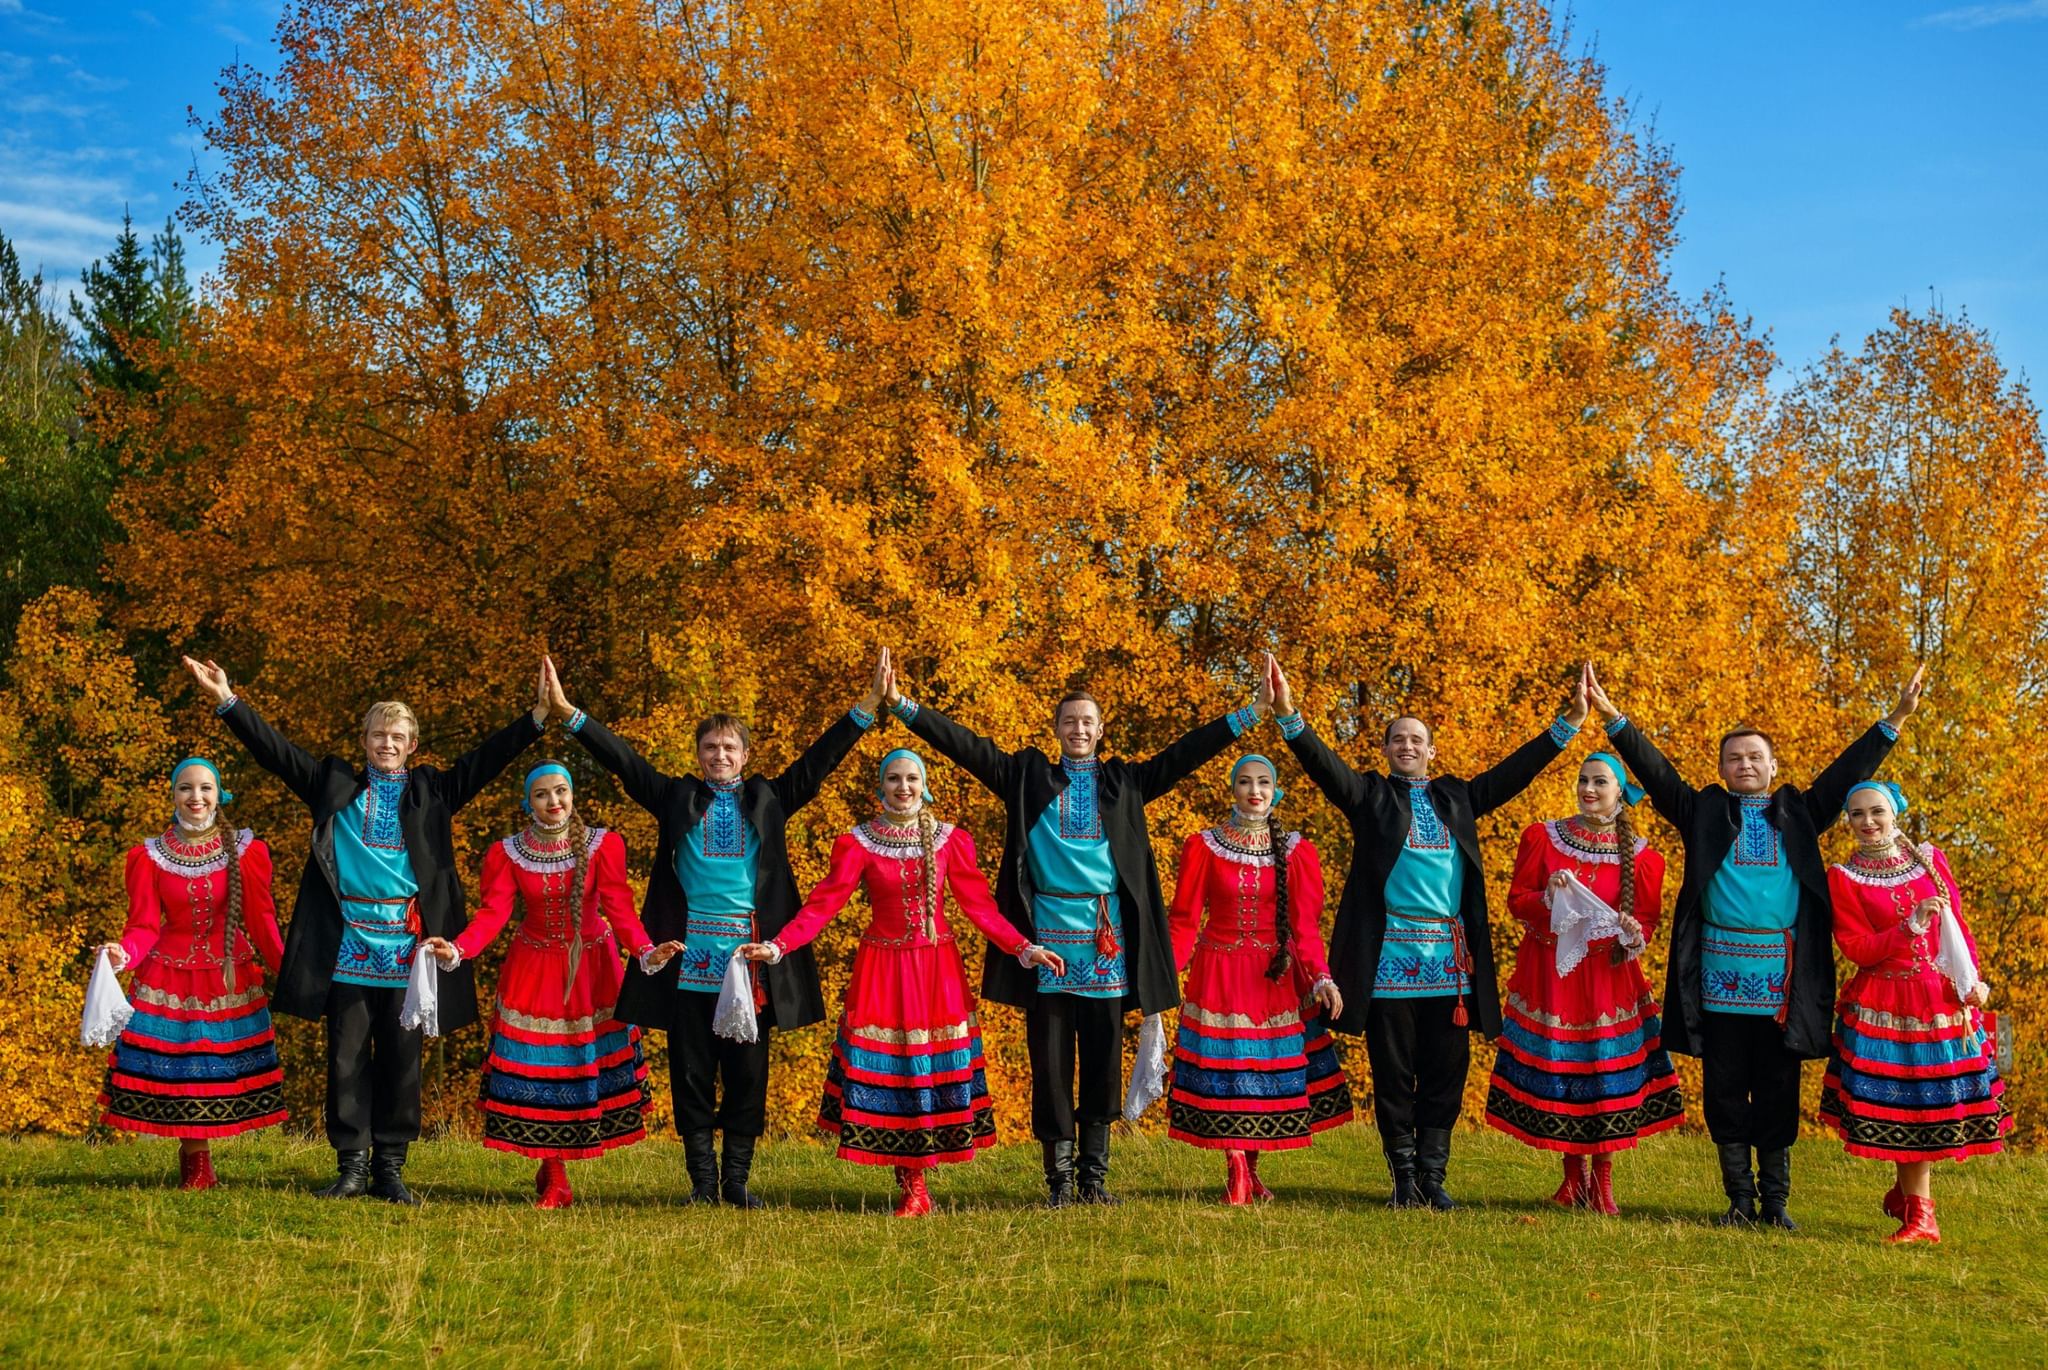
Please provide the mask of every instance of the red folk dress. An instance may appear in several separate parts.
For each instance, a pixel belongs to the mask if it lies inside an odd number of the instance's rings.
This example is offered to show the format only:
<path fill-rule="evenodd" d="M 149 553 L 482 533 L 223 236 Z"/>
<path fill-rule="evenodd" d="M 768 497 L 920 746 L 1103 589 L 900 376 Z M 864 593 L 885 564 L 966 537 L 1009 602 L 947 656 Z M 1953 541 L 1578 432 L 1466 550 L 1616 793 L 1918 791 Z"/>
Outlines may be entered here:
<path fill-rule="evenodd" d="M 1839 994 L 1833 1045 L 1824 1081 L 1820 1116 L 1842 1139 L 1851 1155 L 1895 1162 L 1931 1161 L 1997 1153 L 2014 1123 L 2004 1104 L 2004 1083 L 1989 1056 L 1979 1012 L 1963 1004 L 1951 982 L 1935 966 L 1939 923 L 1915 936 L 1907 924 L 1913 909 L 1925 898 L 1942 898 L 1955 914 L 1974 961 L 1977 950 L 1962 916 L 1960 892 L 1944 852 L 1924 844 L 1916 861 L 1902 856 L 1872 859 L 1861 853 L 1828 871 L 1835 938 L 1843 954 L 1860 968 Z"/>
<path fill-rule="evenodd" d="M 860 888 L 866 892 L 870 919 L 855 953 L 818 1117 L 819 1128 L 838 1136 L 837 1156 L 856 1163 L 920 1168 L 967 1161 L 996 1138 L 973 994 L 945 910 L 947 893 L 1001 954 L 1016 956 L 1029 944 L 997 909 L 968 832 L 949 824 L 936 824 L 928 866 L 918 830 L 877 820 L 864 822 L 835 842 L 828 873 L 772 944 L 785 954 L 810 943 Z"/>
<path fill-rule="evenodd" d="M 125 860 L 129 915 L 120 943 L 134 972 L 130 995 L 135 1012 L 110 1053 L 108 1081 L 100 1098 L 103 1122 L 114 1128 L 182 1139 L 218 1138 L 277 1124 L 287 1117 L 281 1089 L 282 1078 L 262 975 L 278 967 L 283 951 L 272 894 L 272 864 L 269 849 L 246 828 L 235 834 L 242 885 L 242 923 L 230 942 L 227 860 L 219 832 L 194 844 L 173 828 L 130 849 Z"/>
<path fill-rule="evenodd" d="M 633 956 L 650 948 L 627 882 L 625 842 L 615 831 L 589 828 L 579 917 L 571 919 L 572 862 L 567 837 L 549 839 L 529 829 L 492 845 L 483 860 L 481 907 L 453 944 L 469 960 L 494 942 L 517 908 L 524 910 L 498 978 L 491 1045 L 480 1089 L 487 1147 L 545 1160 L 590 1158 L 645 1138 L 646 1074 L 638 1030 L 613 1017 L 624 975 L 619 943 Z"/>
<path fill-rule="evenodd" d="M 1325 901 L 1325 883 L 1317 849 L 1298 833 L 1284 833 L 1292 965 L 1277 981 L 1266 976 L 1278 944 L 1276 873 L 1269 832 L 1249 833 L 1229 823 L 1193 834 L 1185 845 L 1169 921 L 1177 965 L 1187 973 L 1168 1095 L 1170 1136 L 1196 1146 L 1213 1149 L 1262 1151 L 1307 1148 L 1316 1133 L 1352 1121 L 1354 1107 L 1347 1080 L 1319 1010 L 1305 1007 L 1314 984 L 1330 975 L 1319 925 Z"/>
<path fill-rule="evenodd" d="M 1636 957 L 1614 962 L 1615 938 L 1597 940 L 1570 974 L 1560 978 L 1546 890 L 1553 874 L 1567 870 L 1612 909 L 1621 897 L 1616 831 L 1597 831 L 1574 817 L 1531 825 L 1522 835 L 1511 882 L 1508 908 L 1526 927 L 1507 988 L 1503 1025 L 1489 1087 L 1487 1123 L 1539 1149 L 1590 1156 L 1633 1148 L 1639 1138 L 1674 1128 L 1683 1118 L 1683 1095 L 1661 1039 L 1660 1008 Z M 1658 924 L 1665 860 L 1638 837 L 1634 853 L 1634 914 L 1648 941 Z"/>

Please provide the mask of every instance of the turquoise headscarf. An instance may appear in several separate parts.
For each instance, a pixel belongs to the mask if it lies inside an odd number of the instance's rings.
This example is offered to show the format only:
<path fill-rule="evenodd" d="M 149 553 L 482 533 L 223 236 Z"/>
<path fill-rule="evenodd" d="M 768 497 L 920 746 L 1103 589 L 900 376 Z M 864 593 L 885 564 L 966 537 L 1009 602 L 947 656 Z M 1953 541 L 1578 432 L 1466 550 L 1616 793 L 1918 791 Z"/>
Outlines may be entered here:
<path fill-rule="evenodd" d="M 887 801 L 880 781 L 894 760 L 907 758 L 916 763 L 922 791 L 922 801 L 928 804 L 933 800 L 926 764 L 920 755 L 908 748 L 897 748 L 884 755 L 878 768 L 877 798 Z"/>
<path fill-rule="evenodd" d="M 1646 791 L 1631 779 L 1623 762 L 1611 753 L 1602 751 L 1590 754 L 1589 760 L 1598 761 L 1610 769 L 1621 789 L 1624 805 L 1633 806 L 1644 798 Z"/>
<path fill-rule="evenodd" d="M 190 756 L 176 764 L 173 768 L 170 782 L 174 792 L 178 776 L 186 769 L 193 766 L 202 767 L 212 775 L 216 782 L 219 802 L 224 803 L 232 802 L 235 796 L 225 788 L 221 775 L 214 763 L 202 757 Z"/>
<path fill-rule="evenodd" d="M 573 777 L 563 764 L 552 762 L 546 762 L 532 768 L 527 774 L 523 783 L 521 803 L 522 810 L 531 815 L 533 812 L 530 801 L 530 795 L 533 785 L 537 779 L 556 773 L 570 782 L 573 791 Z"/>
<path fill-rule="evenodd" d="M 1843 813 L 1846 817 L 1848 806 L 1848 799 L 1853 797 L 1858 791 L 1868 789 L 1877 791 L 1886 796 L 1891 805 L 1895 817 L 1904 815 L 1908 810 L 1908 801 L 1901 788 L 1894 782 L 1871 779 L 1852 786 L 1845 798 Z"/>
<path fill-rule="evenodd" d="M 1268 757 L 1260 754 L 1245 754 L 1234 764 L 1229 777 L 1234 790 L 1235 782 L 1243 768 L 1248 764 L 1257 763 L 1265 766 L 1274 779 L 1274 787 L 1272 803 L 1276 807 L 1284 797 L 1286 792 L 1279 784 L 1278 769 Z"/>

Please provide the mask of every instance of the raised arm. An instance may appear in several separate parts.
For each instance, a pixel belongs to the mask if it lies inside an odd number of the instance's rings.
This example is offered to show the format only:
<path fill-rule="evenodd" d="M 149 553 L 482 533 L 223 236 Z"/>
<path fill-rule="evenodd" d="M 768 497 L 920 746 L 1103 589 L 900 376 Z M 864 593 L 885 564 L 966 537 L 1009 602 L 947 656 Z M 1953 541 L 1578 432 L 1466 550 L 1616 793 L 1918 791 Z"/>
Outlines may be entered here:
<path fill-rule="evenodd" d="M 857 707 L 837 720 L 783 772 L 769 781 L 786 813 L 794 813 L 815 798 L 825 781 L 875 722 L 875 715 Z"/>
<path fill-rule="evenodd" d="M 495 779 L 525 750 L 542 736 L 545 713 L 539 710 L 523 714 L 457 758 L 439 777 L 439 788 L 451 812 L 462 808 Z"/>
<path fill-rule="evenodd" d="M 659 815 L 669 806 L 679 779 L 659 771 L 628 743 L 596 720 L 578 710 L 573 713 L 568 725 L 571 732 L 600 764 L 618 778 L 630 798 L 644 810 Z"/>
<path fill-rule="evenodd" d="M 1614 705 L 1589 664 L 1587 671 L 1590 703 L 1602 721 L 1604 732 L 1661 815 L 1683 833 L 1689 833 L 1698 801 L 1698 791 L 1682 780 L 1662 753 Z"/>
<path fill-rule="evenodd" d="M 244 929 L 263 964 L 273 976 L 281 964 L 283 949 L 282 938 L 277 920 L 273 886 L 273 862 L 270 850 L 264 842 L 252 839 L 239 856 L 242 887 Z M 239 836 L 231 833 L 228 838 Z"/>
<path fill-rule="evenodd" d="M 1816 831 L 1826 831 L 1839 816 L 1851 789 L 1874 774 L 1895 744 L 1905 721 L 1918 709 L 1925 682 L 1924 665 L 1901 688 L 1894 710 L 1859 737 L 1814 780 L 1805 796 Z"/>
<path fill-rule="evenodd" d="M 1483 816 L 1505 805 L 1521 794 L 1563 750 L 1577 734 L 1578 725 L 1566 714 L 1501 761 L 1472 777 L 1468 785 L 1475 818 Z"/>
<path fill-rule="evenodd" d="M 1283 738 L 1308 777 L 1337 808 L 1349 814 L 1363 807 L 1371 777 L 1354 769 L 1324 743 L 1295 707 L 1290 685 L 1276 660 L 1269 654 L 1267 658 L 1267 675 L 1272 687 L 1273 706 Z"/>
<path fill-rule="evenodd" d="M 913 733 L 974 776 L 983 786 L 1001 798 L 1008 795 L 1016 759 L 1014 754 L 1004 752 L 989 738 L 964 727 L 936 709 L 899 696 L 890 709 Z"/>

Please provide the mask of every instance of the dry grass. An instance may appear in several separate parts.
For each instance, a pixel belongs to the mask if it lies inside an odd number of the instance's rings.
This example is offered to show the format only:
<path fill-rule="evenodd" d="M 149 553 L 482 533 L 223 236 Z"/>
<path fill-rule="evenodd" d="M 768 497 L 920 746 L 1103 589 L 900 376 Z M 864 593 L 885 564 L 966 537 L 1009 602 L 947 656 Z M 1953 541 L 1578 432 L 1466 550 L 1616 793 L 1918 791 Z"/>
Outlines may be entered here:
<path fill-rule="evenodd" d="M 1264 1167 L 1282 1202 L 1251 1212 L 1213 1204 L 1221 1160 L 1165 1140 L 1119 1140 L 1115 1181 L 1128 1201 L 1116 1210 L 1039 1210 L 1035 1149 L 1010 1147 L 938 1176 L 942 1214 L 914 1224 L 890 1218 L 888 1172 L 840 1164 L 818 1145 L 764 1147 L 756 1175 L 775 1210 L 754 1216 L 676 1206 L 680 1149 L 664 1139 L 576 1168 L 578 1207 L 552 1215 L 529 1208 L 531 1167 L 464 1141 L 419 1146 L 410 1174 L 429 1201 L 411 1212 L 368 1201 L 331 1205 L 306 1196 L 330 1169 L 322 1146 L 269 1136 L 220 1146 L 221 1191 L 186 1196 L 169 1187 L 170 1144 L 0 1143 L 0 1231 L 13 1255 L 0 1275 L 0 1352 L 6 1363 L 765 1364 L 1054 1362 L 1218 1364 L 1838 1363 L 1862 1366 L 2040 1362 L 2048 1326 L 2048 1158 L 2008 1157 L 1939 1173 L 1945 1246 L 1894 1251 L 1881 1243 L 1883 1170 L 1811 1141 L 1796 1151 L 1798 1236 L 1721 1232 L 1703 1221 L 1716 1208 L 1709 1151 L 1701 1138 L 1662 1138 L 1621 1164 L 1622 1220 L 1548 1210 L 1552 1162 L 1502 1138 L 1461 1134 L 1452 1187 L 1470 1206 L 1450 1217 L 1385 1211 L 1376 1150 L 1362 1125 Z"/>

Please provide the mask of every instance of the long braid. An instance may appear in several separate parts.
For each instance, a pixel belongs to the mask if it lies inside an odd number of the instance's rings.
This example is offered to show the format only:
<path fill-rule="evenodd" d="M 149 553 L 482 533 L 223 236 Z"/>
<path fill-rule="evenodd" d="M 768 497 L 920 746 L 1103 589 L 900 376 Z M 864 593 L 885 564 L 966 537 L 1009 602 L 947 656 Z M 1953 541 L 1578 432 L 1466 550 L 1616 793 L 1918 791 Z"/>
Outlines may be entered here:
<path fill-rule="evenodd" d="M 1269 828 L 1269 840 L 1274 880 L 1276 924 L 1276 949 L 1266 972 L 1267 979 L 1278 982 L 1294 963 L 1291 951 L 1292 934 L 1288 874 L 1289 851 L 1288 834 L 1275 828 Z"/>
<path fill-rule="evenodd" d="M 919 838 L 925 899 L 924 915 L 928 937 L 936 941 L 938 912 L 938 876 L 936 856 L 936 833 L 937 823 L 926 807 L 920 807 L 916 820 Z"/>
<path fill-rule="evenodd" d="M 1636 870 L 1635 853 L 1635 833 L 1628 815 L 1628 804 L 1624 801 L 1618 806 L 1614 821 L 1618 878 L 1619 882 L 1615 908 L 1618 913 L 1632 917 L 1636 916 L 1635 903 Z M 1617 966 L 1629 958 L 1620 938 L 1616 938 L 1611 949 L 1611 958 Z"/>
<path fill-rule="evenodd" d="M 571 851 L 571 867 L 568 891 L 569 918 L 568 943 L 568 984 L 573 986 L 583 950 L 582 923 L 585 899 L 586 851 L 588 844 L 588 830 L 580 816 L 572 807 L 567 835 Z"/>
<path fill-rule="evenodd" d="M 221 829 L 221 839 L 225 862 L 227 910 L 222 962 L 226 989 L 232 995 L 236 990 L 236 945 L 243 932 L 243 879 L 239 855 L 239 834 L 231 825 Z"/>

